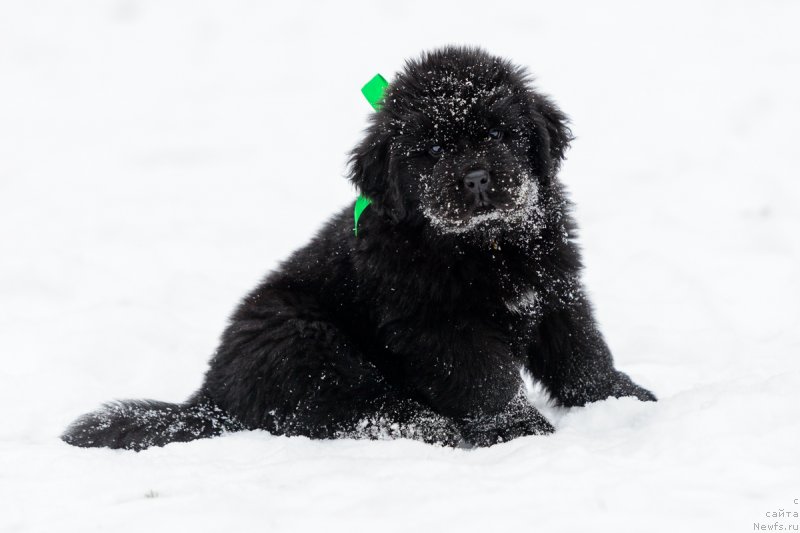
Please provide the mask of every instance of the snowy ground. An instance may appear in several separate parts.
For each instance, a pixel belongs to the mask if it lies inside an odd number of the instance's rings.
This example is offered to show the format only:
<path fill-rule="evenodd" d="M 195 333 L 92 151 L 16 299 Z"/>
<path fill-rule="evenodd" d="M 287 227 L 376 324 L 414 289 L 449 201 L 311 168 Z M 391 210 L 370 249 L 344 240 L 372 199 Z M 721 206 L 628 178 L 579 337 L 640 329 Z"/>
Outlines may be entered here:
<path fill-rule="evenodd" d="M 799 528 L 800 518 L 770 518 L 772 511 L 800 512 L 800 312 L 800 149 L 800 47 L 798 2 L 512 2 L 281 3 L 120 1 L 55 3 L 9 1 L 0 7 L 0 531 L 409 531 L 754 531 L 754 522 Z M 656 405 L 614 399 L 571 411 L 542 407 L 559 431 L 476 451 L 440 449 L 413 442 L 319 442 L 255 432 L 134 453 L 70 448 L 56 438 L 72 418 L 111 398 L 146 397 L 179 402 L 196 388 L 230 310 L 265 272 L 308 238 L 326 217 L 355 198 L 343 175 L 346 152 L 358 138 L 370 110 L 359 94 L 360 85 L 378 71 L 389 76 L 420 49 L 452 42 L 478 44 L 529 66 L 572 118 L 577 137 L 562 175 L 578 205 L 590 289 L 619 366 L 661 397 Z"/>

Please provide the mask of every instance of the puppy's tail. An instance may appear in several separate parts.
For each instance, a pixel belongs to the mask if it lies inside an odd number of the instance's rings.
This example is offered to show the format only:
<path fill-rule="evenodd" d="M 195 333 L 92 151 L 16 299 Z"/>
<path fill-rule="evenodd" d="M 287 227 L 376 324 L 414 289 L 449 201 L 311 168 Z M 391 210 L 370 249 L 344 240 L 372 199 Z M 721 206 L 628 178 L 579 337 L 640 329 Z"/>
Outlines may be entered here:
<path fill-rule="evenodd" d="M 185 442 L 219 435 L 224 432 L 241 430 L 242 426 L 201 394 L 197 394 L 184 404 L 176 404 L 147 400 L 128 400 L 105 404 L 100 410 L 84 415 L 71 424 L 60 438 L 67 443 L 81 447 L 104 447 L 140 451 L 153 446 L 163 446 L 172 442 Z"/>

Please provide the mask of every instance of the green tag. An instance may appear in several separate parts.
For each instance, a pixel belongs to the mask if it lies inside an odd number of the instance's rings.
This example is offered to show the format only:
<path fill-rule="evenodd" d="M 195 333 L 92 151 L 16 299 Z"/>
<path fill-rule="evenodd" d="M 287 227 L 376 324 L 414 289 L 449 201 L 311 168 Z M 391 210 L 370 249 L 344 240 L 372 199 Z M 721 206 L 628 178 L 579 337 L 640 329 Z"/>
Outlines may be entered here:
<path fill-rule="evenodd" d="M 357 238 L 358 232 L 358 222 L 361 215 L 364 210 L 370 205 L 371 201 L 370 199 L 362 195 L 361 194 L 355 202 L 354 211 L 354 233 Z"/>
<path fill-rule="evenodd" d="M 373 108 L 377 111 L 380 109 L 382 100 L 385 92 L 389 84 L 381 74 L 376 74 L 373 78 L 362 87 L 361 92 Z"/>

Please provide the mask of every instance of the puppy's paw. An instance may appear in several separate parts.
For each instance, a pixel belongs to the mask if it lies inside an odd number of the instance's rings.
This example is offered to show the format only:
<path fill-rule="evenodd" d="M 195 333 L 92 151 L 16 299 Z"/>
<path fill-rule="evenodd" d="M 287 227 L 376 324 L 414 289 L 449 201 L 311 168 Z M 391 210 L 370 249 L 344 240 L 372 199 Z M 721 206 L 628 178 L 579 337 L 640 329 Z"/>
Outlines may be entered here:
<path fill-rule="evenodd" d="M 534 435 L 544 435 L 552 433 L 556 430 L 549 421 L 531 405 L 525 403 L 511 406 L 506 411 L 490 416 L 480 416 L 462 420 L 461 433 L 463 439 L 461 447 L 486 447 L 496 444 L 509 441 L 519 437 Z"/>
<path fill-rule="evenodd" d="M 584 406 L 589 403 L 600 401 L 612 397 L 618 398 L 623 397 L 634 397 L 642 401 L 658 401 L 653 393 L 633 382 L 627 374 L 612 369 L 608 374 L 597 376 L 592 379 L 580 381 L 578 384 L 564 385 L 552 392 L 560 405 L 566 407 Z"/>
<path fill-rule="evenodd" d="M 609 396 L 620 397 L 634 397 L 642 401 L 657 401 L 656 396 L 651 392 L 633 382 L 627 374 L 621 372 L 617 372 L 616 379 L 611 385 Z"/>
<path fill-rule="evenodd" d="M 398 439 L 402 438 L 421 441 L 433 445 L 447 447 L 458 447 L 463 440 L 459 426 L 454 420 L 437 413 L 412 400 L 389 397 L 373 411 L 363 416 L 353 425 L 342 428 L 335 433 L 335 438 L 347 438 L 381 440 Z"/>

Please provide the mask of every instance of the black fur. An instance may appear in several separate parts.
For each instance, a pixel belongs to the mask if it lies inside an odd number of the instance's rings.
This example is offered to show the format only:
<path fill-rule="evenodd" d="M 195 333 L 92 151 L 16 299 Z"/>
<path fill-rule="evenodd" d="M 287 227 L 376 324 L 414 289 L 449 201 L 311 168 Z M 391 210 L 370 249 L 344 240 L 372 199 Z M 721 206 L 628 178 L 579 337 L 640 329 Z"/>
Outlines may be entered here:
<path fill-rule="evenodd" d="M 655 400 L 654 396 L 614 368 L 611 355 L 598 329 L 580 279 L 581 262 L 568 202 L 556 174 L 572 137 L 565 116 L 550 99 L 533 90 L 524 70 L 478 49 L 447 47 L 409 62 L 391 85 L 363 140 L 352 153 L 350 179 L 373 203 L 363 214 L 355 237 L 351 205 L 331 219 L 310 243 L 296 252 L 243 300 L 231 319 L 199 392 L 183 406 L 152 402 L 121 402 L 77 420 L 62 437 L 72 445 L 136 449 L 216 435 L 224 431 L 259 428 L 278 434 L 325 438 L 348 437 L 406 437 L 446 445 L 489 445 L 524 435 L 551 433 L 554 428 L 524 399 L 520 369 L 526 369 L 563 406 L 577 406 L 612 396 Z M 479 195 L 466 188 L 465 173 L 482 168 L 491 179 L 489 190 Z M 442 155 L 430 154 L 431 145 L 442 146 Z"/>

